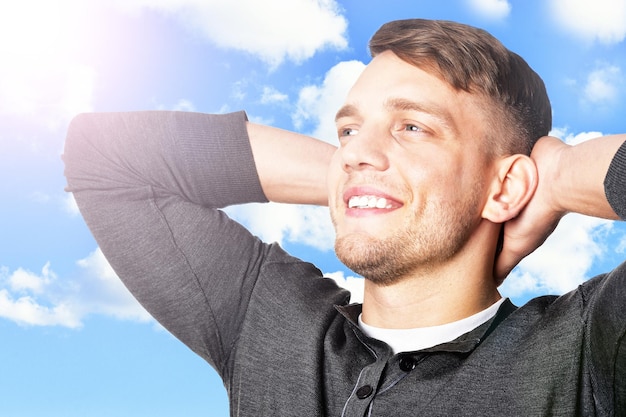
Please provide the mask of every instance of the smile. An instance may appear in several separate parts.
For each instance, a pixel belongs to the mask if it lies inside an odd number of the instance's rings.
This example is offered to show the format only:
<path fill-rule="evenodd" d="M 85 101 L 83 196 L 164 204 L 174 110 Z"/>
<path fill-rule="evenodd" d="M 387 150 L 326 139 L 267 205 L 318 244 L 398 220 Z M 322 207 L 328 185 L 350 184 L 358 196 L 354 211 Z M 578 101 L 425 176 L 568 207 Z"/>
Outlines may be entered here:
<path fill-rule="evenodd" d="M 348 204 L 348 208 L 370 209 L 374 208 L 381 209 L 388 209 L 392 208 L 392 203 L 388 202 L 386 198 L 382 197 L 378 197 L 370 195 L 365 195 L 361 196 L 353 196 L 349 198 Z"/>

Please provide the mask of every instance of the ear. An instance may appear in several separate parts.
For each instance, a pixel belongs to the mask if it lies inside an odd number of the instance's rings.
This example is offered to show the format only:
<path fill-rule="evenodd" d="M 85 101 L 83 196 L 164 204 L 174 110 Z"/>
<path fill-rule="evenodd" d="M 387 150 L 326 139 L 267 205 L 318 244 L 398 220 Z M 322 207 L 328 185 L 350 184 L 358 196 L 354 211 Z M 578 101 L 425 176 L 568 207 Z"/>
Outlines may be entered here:
<path fill-rule="evenodd" d="M 516 154 L 503 158 L 496 162 L 496 177 L 493 179 L 485 205 L 482 213 L 482 217 L 494 223 L 503 223 L 517 216 L 529 202 L 533 195 L 536 189 L 538 180 L 537 168 L 534 162 L 530 157 L 520 154 Z"/>

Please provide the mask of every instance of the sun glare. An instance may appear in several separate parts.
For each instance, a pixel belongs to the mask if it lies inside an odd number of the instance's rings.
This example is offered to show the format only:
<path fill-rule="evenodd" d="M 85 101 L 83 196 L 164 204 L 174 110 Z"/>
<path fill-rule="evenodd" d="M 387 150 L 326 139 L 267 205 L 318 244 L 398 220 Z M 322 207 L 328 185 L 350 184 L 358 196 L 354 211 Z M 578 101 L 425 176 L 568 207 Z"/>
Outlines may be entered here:
<path fill-rule="evenodd" d="M 91 95 L 93 75 L 75 55 L 76 43 L 80 41 L 80 34 L 76 33 L 77 21 L 75 20 L 80 3 L 73 0 L 50 1 L 42 0 L 4 2 L 0 7 L 0 53 L 3 58 L 3 63 L 0 67 L 0 112 L 11 115 L 25 116 L 36 115 L 39 120 L 49 125 L 52 119 L 63 118 L 72 110 L 67 107 L 70 102 L 72 107 L 87 105 Z"/>

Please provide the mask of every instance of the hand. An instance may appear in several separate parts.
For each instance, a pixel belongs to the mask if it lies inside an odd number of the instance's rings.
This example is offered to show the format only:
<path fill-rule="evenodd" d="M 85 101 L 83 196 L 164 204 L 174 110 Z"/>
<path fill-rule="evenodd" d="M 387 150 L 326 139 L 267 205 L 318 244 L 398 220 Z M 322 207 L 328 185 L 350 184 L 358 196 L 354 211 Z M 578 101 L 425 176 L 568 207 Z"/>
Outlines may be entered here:
<path fill-rule="evenodd" d="M 538 183 L 537 188 L 532 198 L 520 214 L 503 225 L 503 243 L 502 250 L 496 259 L 494 273 L 496 279 L 499 285 L 517 264 L 541 245 L 554 230 L 565 213 L 554 199 L 554 187 L 559 174 L 559 161 L 563 150 L 570 147 L 555 137 L 542 137 L 535 145 L 531 154 L 531 158 L 536 164 L 538 175 Z"/>

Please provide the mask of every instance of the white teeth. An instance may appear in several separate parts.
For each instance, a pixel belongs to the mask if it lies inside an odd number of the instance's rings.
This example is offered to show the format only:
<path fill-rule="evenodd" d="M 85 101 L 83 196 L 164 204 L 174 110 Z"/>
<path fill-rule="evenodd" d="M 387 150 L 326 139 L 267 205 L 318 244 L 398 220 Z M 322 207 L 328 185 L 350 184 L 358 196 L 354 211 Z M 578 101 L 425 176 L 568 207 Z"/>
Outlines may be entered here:
<path fill-rule="evenodd" d="M 390 203 L 388 206 L 387 201 L 385 198 L 381 198 L 376 201 L 376 207 L 380 209 L 386 208 L 390 208 L 391 207 Z"/>
<path fill-rule="evenodd" d="M 387 199 L 382 197 L 370 196 L 354 196 L 349 199 L 348 206 L 350 208 L 376 208 L 380 209 L 391 208 L 391 204 L 388 204 Z"/>

